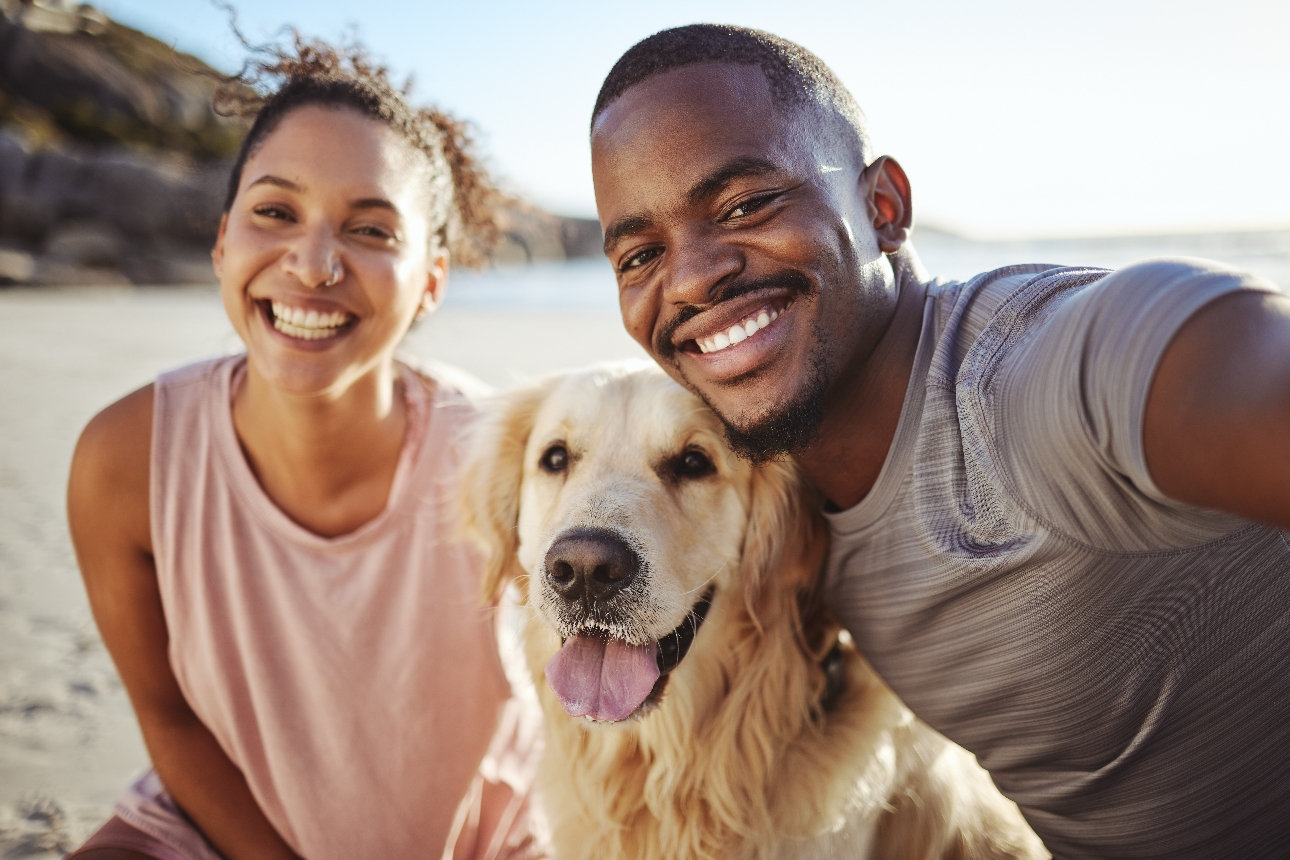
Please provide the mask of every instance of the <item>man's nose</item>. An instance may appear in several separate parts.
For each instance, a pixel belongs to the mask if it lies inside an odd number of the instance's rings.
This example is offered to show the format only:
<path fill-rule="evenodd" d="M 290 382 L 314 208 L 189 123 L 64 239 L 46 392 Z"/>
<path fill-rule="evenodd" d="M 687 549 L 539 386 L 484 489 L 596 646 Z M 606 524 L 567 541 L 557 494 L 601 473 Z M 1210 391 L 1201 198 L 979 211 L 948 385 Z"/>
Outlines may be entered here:
<path fill-rule="evenodd" d="M 600 601 L 611 599 L 630 585 L 639 574 L 641 566 L 639 556 L 620 536 L 606 529 L 590 528 L 570 531 L 555 541 L 547 553 L 544 566 L 546 579 L 553 591 L 566 601 L 575 602 L 583 600 Z"/>
<path fill-rule="evenodd" d="M 331 285 L 339 281 L 343 271 L 343 263 L 335 233 L 330 225 L 319 223 L 305 228 L 295 237 L 283 258 L 283 268 L 304 286 L 314 288 Z"/>
<path fill-rule="evenodd" d="M 665 303 L 676 305 L 704 305 L 714 300 L 722 285 L 743 271 L 745 260 L 743 250 L 706 230 L 673 242 L 669 249 L 663 297 Z"/>

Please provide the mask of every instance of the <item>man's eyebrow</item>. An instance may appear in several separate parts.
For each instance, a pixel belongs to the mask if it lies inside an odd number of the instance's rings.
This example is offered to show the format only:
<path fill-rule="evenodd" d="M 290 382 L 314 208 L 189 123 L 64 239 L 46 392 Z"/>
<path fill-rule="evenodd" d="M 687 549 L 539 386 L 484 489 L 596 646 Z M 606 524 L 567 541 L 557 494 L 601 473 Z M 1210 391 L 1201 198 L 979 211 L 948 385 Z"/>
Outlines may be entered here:
<path fill-rule="evenodd" d="M 613 249 L 623 238 L 643 232 L 653 226 L 653 221 L 643 215 L 634 215 L 624 217 L 613 223 L 606 229 L 603 248 L 605 254 L 609 255 Z"/>
<path fill-rule="evenodd" d="M 749 176 L 758 176 L 778 172 L 780 166 L 766 159 L 748 156 L 742 156 L 733 159 L 696 183 L 686 194 L 689 205 L 697 205 L 720 191 L 733 180 Z M 653 221 L 642 215 L 631 215 L 614 222 L 605 230 L 604 251 L 607 256 L 622 239 L 641 232 L 653 226 Z"/>
<path fill-rule="evenodd" d="M 758 157 L 743 156 L 731 160 L 695 184 L 686 195 L 690 205 L 697 205 L 720 191 L 733 180 L 749 176 L 757 176 L 778 172 L 781 167 L 770 161 Z"/>

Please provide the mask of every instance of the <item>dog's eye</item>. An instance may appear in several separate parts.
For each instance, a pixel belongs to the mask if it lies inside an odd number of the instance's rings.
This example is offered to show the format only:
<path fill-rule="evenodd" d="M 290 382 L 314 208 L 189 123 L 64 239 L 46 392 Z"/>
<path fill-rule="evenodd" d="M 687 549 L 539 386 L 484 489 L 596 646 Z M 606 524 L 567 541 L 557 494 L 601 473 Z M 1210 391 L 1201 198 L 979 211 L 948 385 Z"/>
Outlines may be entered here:
<path fill-rule="evenodd" d="M 540 466 L 546 471 L 552 473 L 562 472 L 568 467 L 568 453 L 566 448 L 561 445 L 553 445 L 544 452 L 539 462 Z"/>
<path fill-rule="evenodd" d="M 715 472 L 715 466 L 709 457 L 701 451 L 692 449 L 686 451 L 679 456 L 674 463 L 674 473 L 681 478 L 691 479 L 705 476 Z"/>

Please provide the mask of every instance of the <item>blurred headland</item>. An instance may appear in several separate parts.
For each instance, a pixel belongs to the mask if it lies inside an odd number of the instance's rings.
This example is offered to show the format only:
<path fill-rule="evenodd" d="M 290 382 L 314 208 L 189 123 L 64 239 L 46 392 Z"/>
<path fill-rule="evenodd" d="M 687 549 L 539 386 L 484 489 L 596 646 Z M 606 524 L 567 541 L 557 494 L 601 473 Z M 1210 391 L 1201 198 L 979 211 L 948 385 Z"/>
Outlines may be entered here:
<path fill-rule="evenodd" d="M 92 6 L 63 0 L 0 0 L 0 284 L 176 284 L 213 282 L 209 253 L 217 227 L 230 168 L 245 129 L 241 123 L 215 114 L 210 102 L 221 74 L 193 56 L 176 52 L 151 36 L 115 22 Z M 599 253 L 599 226 L 594 220 L 561 217 L 525 203 L 506 213 L 503 242 L 495 254 L 497 262 L 510 264 L 561 260 Z"/>
<path fill-rule="evenodd" d="M 216 115 L 210 103 L 221 72 L 147 34 L 115 22 L 93 6 L 64 0 L 0 0 L 0 285 L 50 285 L 211 284 L 214 280 L 209 258 L 231 165 L 245 129 L 239 122 Z M 958 279 L 1012 263 L 1029 262 L 1114 267 L 1147 257 L 1180 255 L 1213 258 L 1267 276 L 1284 288 L 1290 285 L 1290 230 L 1012 240 L 980 239 L 920 222 L 912 236 L 932 274 Z M 573 266 L 532 278 L 516 278 L 518 266 L 600 257 L 600 228 L 594 219 L 563 217 L 522 201 L 505 214 L 504 238 L 492 261 L 501 270 L 476 282 L 486 304 L 534 304 L 542 296 L 567 305 L 573 293 L 586 294 L 585 305 L 613 303 L 612 279 L 602 267 Z M 587 281 L 588 289 L 569 289 L 568 279 Z M 561 288 L 541 286 L 559 280 Z"/>

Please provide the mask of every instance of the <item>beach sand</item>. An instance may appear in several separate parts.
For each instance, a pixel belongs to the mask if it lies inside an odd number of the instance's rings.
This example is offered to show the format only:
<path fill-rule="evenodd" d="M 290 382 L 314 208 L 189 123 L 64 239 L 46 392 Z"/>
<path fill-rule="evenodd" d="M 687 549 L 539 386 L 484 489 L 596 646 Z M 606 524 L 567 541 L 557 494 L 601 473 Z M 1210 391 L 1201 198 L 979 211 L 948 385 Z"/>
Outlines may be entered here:
<path fill-rule="evenodd" d="M 114 798 L 148 762 L 127 698 L 92 621 L 67 534 L 64 494 L 71 453 L 79 431 L 96 411 L 166 369 L 239 348 L 213 288 L 88 288 L 84 289 L 0 290 L 0 577 L 0 858 L 54 858 L 76 846 L 109 812 Z M 491 309 L 447 306 L 417 327 L 404 343 L 406 353 L 452 363 L 494 385 L 595 361 L 644 356 L 626 335 L 614 310 Z"/>
<path fill-rule="evenodd" d="M 0 289 L 0 857 L 55 857 L 74 846 L 109 812 L 113 799 L 147 761 L 129 705 L 91 619 L 67 535 L 63 499 L 70 456 L 78 432 L 96 411 L 166 369 L 240 348 L 212 288 Z M 615 304 L 612 277 L 603 260 L 532 267 L 459 278 L 450 290 L 449 304 L 411 332 L 404 345 L 408 354 L 449 362 L 496 386 L 589 362 L 644 356 L 622 330 Z M 1267 276 L 1284 289 L 1290 286 L 1290 231 L 1253 234 L 983 243 L 930 234 L 918 246 L 932 271 L 959 278 L 1017 260 L 1060 260 L 1069 264 L 1116 266 L 1138 259 L 1184 253 L 1214 258 Z"/>

